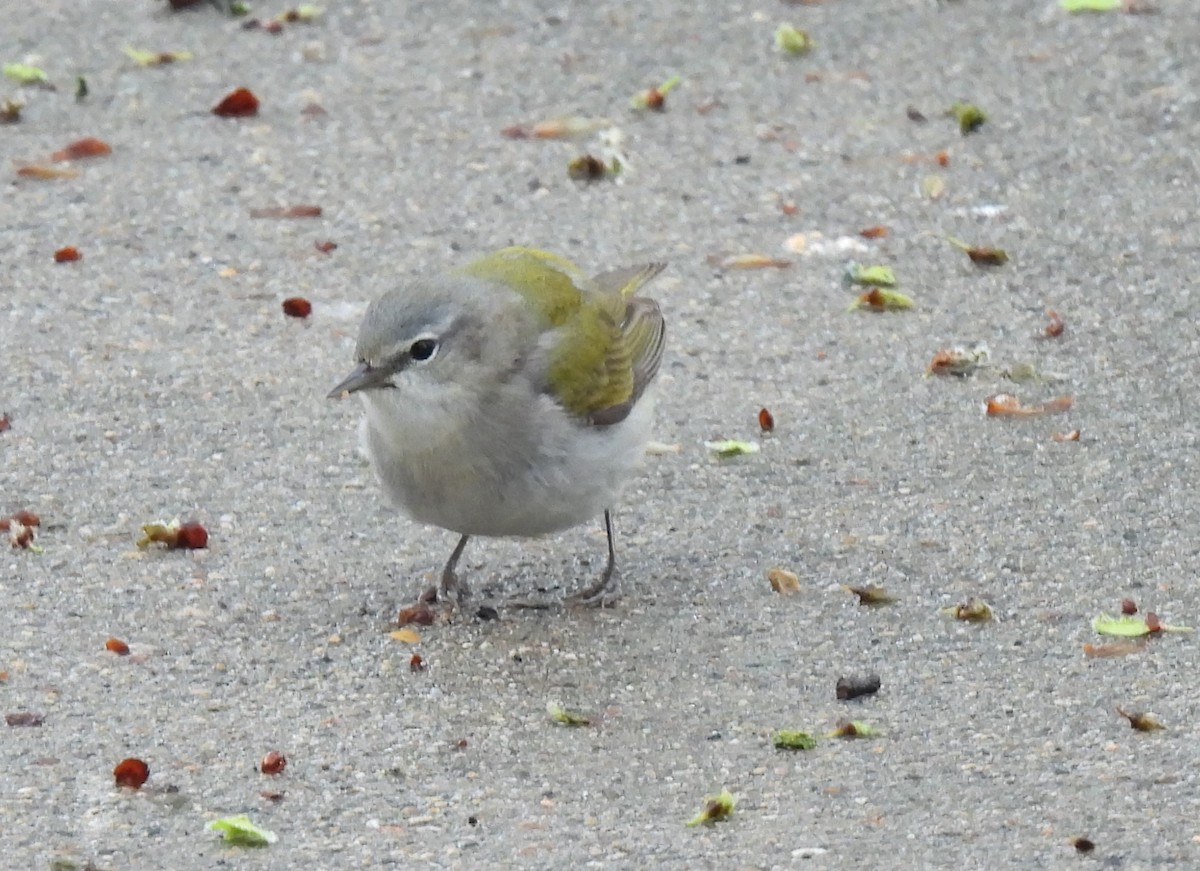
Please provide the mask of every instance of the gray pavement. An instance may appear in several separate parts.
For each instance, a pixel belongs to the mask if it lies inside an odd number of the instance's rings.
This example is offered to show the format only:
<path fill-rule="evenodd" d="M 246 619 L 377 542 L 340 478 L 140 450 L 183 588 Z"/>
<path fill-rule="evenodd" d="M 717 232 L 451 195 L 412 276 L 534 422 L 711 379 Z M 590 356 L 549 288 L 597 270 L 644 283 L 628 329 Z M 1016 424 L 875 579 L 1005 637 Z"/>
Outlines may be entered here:
<path fill-rule="evenodd" d="M 1085 659 L 1091 617 L 1129 597 L 1173 623 L 1200 625 L 1196 408 L 1200 19 L 1193 0 L 1161 0 L 1157 14 L 1068 16 L 1047 0 L 828 0 L 824 3 L 331 3 L 316 24 L 255 33 L 207 8 L 172 15 L 163 2 L 90 2 L 6 7 L 0 61 L 37 61 L 59 90 L 26 89 L 22 122 L 0 128 L 1 373 L 0 511 L 36 510 L 43 552 L 0 552 L 2 710 L 44 714 L 41 727 L 5 727 L 0 745 L 0 867 L 125 869 L 292 868 L 1038 869 L 1200 867 L 1197 638 L 1170 636 L 1129 657 Z M 514 609 L 513 599 L 559 600 L 592 580 L 604 557 L 599 524 L 538 542 L 473 542 L 464 567 L 502 618 L 421 628 L 416 646 L 389 638 L 396 613 L 442 564 L 454 536 L 408 524 L 388 510 L 354 444 L 357 405 L 323 398 L 349 366 L 357 319 L 369 299 L 409 277 L 513 242 L 556 250 L 595 270 L 660 257 L 672 264 L 654 286 L 670 325 L 656 436 L 679 451 L 652 456 L 617 517 L 626 598 L 615 610 Z M 501 128 L 568 114 L 610 117 L 623 131 L 628 166 L 617 181 L 579 186 L 565 165 L 590 144 L 504 139 Z M 918 307 L 902 314 L 850 313 L 841 275 L 849 260 L 890 264 Z M 961 380 L 922 377 L 939 348 L 982 340 L 999 368 L 1027 360 L 1062 382 L 1014 385 L 994 369 Z M 11 160 L 37 160 L 84 135 L 113 145 L 72 180 L 18 179 Z M 789 755 L 771 747 L 774 729 L 827 730 L 845 716 L 871 722 L 883 736 Z M 137 551 L 140 524 L 175 517 L 200 519 L 212 533 L 204 552 Z M 985 418 L 982 400 L 1007 389 L 1032 402 L 1072 394 L 1069 414 L 1026 419 Z M 205 823 L 241 811 L 279 836 L 259 851 L 225 847 Z M 722 463 L 705 453 L 705 439 L 756 437 L 760 405 L 778 421 L 760 454 Z M 812 55 L 788 60 L 772 50 L 774 25 L 787 19 L 814 36 Z M 263 100 L 258 118 L 217 119 L 207 109 L 240 84 Z M 706 829 L 683 825 L 722 786 L 739 797 L 733 818 Z M 982 270 L 932 233 L 1006 248 L 1011 263 Z M 628 97 L 678 72 L 665 114 L 634 115 Z M 114 789 L 111 768 L 126 755 L 147 760 L 152 776 L 142 792 Z M 970 627 L 938 612 L 975 594 L 990 601 L 999 620 Z M 194 61 L 143 70 L 121 55 L 121 47 L 193 51 Z M 956 98 L 978 102 L 990 121 L 967 138 L 941 113 Z M 790 259 L 790 268 L 721 271 L 709 257 L 756 252 Z M 851 704 L 834 699 L 838 677 L 879 673 L 881 693 Z M 253 207 L 320 204 L 318 220 L 252 220 Z M 884 583 L 898 602 L 865 610 L 840 584 Z M 552 698 L 593 715 L 591 728 L 555 726 L 544 709 Z M 859 252 L 823 249 L 878 223 L 891 231 Z M 765 580 L 773 565 L 798 573 L 802 592 L 784 599 Z M 1138 734 L 1115 711 L 1152 711 L 1168 729 Z M 279 301 L 299 294 L 315 304 L 307 322 L 283 317 Z M 258 759 L 274 748 L 290 759 L 281 777 L 259 775 Z M 1045 310 L 1061 312 L 1067 332 L 1045 339 Z M 79 246 L 81 262 L 53 263 L 60 246 Z M 946 185 L 940 200 L 921 193 L 932 174 Z M 127 640 L 131 657 L 106 652 L 106 638 Z M 73 100 L 75 75 L 86 75 L 91 96 Z M 1074 836 L 1096 842 L 1089 857 L 1075 854 Z M 803 232 L 806 254 L 783 247 Z"/>

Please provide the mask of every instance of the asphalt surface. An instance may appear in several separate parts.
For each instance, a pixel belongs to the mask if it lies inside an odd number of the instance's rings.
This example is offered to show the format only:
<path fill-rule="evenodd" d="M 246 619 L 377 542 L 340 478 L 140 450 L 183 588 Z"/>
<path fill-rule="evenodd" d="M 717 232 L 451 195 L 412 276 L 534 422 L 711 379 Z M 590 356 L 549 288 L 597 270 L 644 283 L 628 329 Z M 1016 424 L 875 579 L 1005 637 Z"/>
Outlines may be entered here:
<path fill-rule="evenodd" d="M 91 2 L 5 9 L 0 59 L 44 66 L 58 90 L 2 85 L 27 101 L 19 123 L 1 128 L 0 365 L 0 509 L 37 511 L 41 550 L 0 554 L 2 711 L 41 714 L 41 726 L 5 726 L 0 749 L 0 867 L 125 869 L 290 868 L 1151 869 L 1200 867 L 1197 638 L 1172 634 L 1126 657 L 1084 658 L 1092 617 L 1131 598 L 1169 623 L 1200 625 L 1196 412 L 1200 18 L 1191 0 L 1161 0 L 1157 14 L 1068 15 L 1048 0 L 589 4 L 333 2 L 316 23 L 255 32 L 207 7 L 172 14 L 163 3 Z M 356 404 L 324 399 L 350 365 L 356 322 L 368 300 L 410 277 L 513 242 L 556 250 L 594 271 L 654 258 L 672 263 L 653 287 L 670 325 L 656 437 L 679 450 L 651 456 L 616 517 L 626 597 L 614 610 L 575 610 L 556 604 L 591 581 L 604 560 L 600 525 L 533 542 L 473 542 L 462 565 L 500 617 L 419 628 L 419 644 L 393 640 L 396 613 L 439 569 L 455 538 L 396 518 L 355 449 Z M 624 133 L 625 168 L 615 180 L 579 184 L 566 165 L 595 142 L 506 139 L 501 129 L 565 115 L 608 116 Z M 849 313 L 848 261 L 891 265 L 915 310 Z M 77 163 L 78 178 L 18 178 L 13 161 L 39 161 L 83 135 L 104 138 L 113 154 Z M 205 523 L 211 538 L 204 551 L 137 550 L 141 524 L 176 517 Z M 826 732 L 844 717 L 866 721 L 883 734 L 791 754 L 771 746 L 778 728 Z M 923 377 L 938 349 L 984 341 L 995 366 L 965 378 Z M 243 811 L 279 838 L 261 851 L 227 846 L 205 824 Z M 1072 395 L 1069 413 L 1029 418 L 986 417 L 983 400 L 1006 390 L 1031 403 Z M 262 99 L 257 118 L 221 119 L 208 110 L 237 85 Z M 783 58 L 772 46 L 779 21 L 809 30 L 816 45 L 807 57 Z M 690 829 L 683 824 L 722 787 L 739 799 L 731 819 Z M 663 114 L 631 112 L 630 96 L 678 73 Z M 142 791 L 115 788 L 111 769 L 127 755 L 147 761 L 152 774 Z M 883 689 L 854 703 L 835 699 L 837 678 L 876 672 Z M 998 619 L 970 626 L 939 612 L 974 595 L 988 600 Z M 942 235 L 1007 250 L 1003 267 L 976 267 Z M 943 112 L 955 99 L 977 102 L 989 120 L 968 137 Z M 761 453 L 720 462 L 703 445 L 713 438 L 757 438 Z M 192 50 L 192 61 L 139 69 L 120 50 Z M 884 584 L 897 602 L 865 609 L 841 585 Z M 791 263 L 785 268 L 722 269 L 721 257 L 759 252 Z M 252 208 L 319 204 L 317 219 L 252 219 Z M 592 726 L 568 729 L 546 715 L 552 699 L 591 715 Z M 1060 381 L 1014 384 L 1002 370 L 1025 361 Z M 796 572 L 801 592 L 781 597 L 766 581 L 772 566 Z M 1114 709 L 1152 712 L 1167 729 L 1137 733 Z M 314 303 L 307 321 L 284 317 L 280 301 L 299 294 Z M 270 749 L 290 760 L 276 778 L 257 771 Z M 1047 309 L 1061 313 L 1066 332 L 1046 338 Z M 775 433 L 759 435 L 761 406 L 774 412 Z M 82 261 L 54 263 L 63 245 L 78 246 Z M 105 651 L 108 637 L 128 642 L 130 657 Z"/>

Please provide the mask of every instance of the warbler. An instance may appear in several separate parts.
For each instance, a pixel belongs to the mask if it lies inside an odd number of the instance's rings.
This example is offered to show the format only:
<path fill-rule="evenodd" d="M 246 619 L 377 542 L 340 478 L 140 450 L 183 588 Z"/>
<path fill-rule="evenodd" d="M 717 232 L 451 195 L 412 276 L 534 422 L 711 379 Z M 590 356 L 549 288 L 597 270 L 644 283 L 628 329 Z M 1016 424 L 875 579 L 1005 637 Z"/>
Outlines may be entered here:
<path fill-rule="evenodd" d="M 531 248 L 511 247 L 487 254 L 448 274 L 410 279 L 370 304 L 360 327 L 356 348 L 357 367 L 329 393 L 329 398 L 359 394 L 366 411 L 359 430 L 361 443 L 388 498 L 411 518 L 461 535 L 441 573 L 438 599 L 453 605 L 466 600 L 470 587 L 457 575 L 457 565 L 471 536 L 537 536 L 566 529 L 602 515 L 607 539 L 607 563 L 598 580 L 573 599 L 589 604 L 607 605 L 620 595 L 611 508 L 643 458 L 653 420 L 652 384 L 661 365 L 666 323 L 656 301 L 635 294 L 666 266 L 654 262 L 586 277 L 575 264 L 560 256 Z"/>

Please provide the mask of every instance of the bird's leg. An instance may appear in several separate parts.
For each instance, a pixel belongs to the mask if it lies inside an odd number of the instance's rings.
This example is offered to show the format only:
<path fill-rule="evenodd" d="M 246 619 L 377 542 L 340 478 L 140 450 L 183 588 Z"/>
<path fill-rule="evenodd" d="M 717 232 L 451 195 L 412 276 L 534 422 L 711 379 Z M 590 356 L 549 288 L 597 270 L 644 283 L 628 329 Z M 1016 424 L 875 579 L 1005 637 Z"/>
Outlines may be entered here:
<path fill-rule="evenodd" d="M 438 592 L 438 599 L 449 604 L 462 604 L 469 596 L 469 588 L 466 582 L 459 579 L 456 573 L 456 567 L 470 536 L 463 534 L 444 567 Z"/>
<path fill-rule="evenodd" d="M 615 539 L 611 511 L 606 509 L 604 513 L 604 519 L 608 552 L 606 565 L 599 580 L 594 584 L 572 598 L 573 600 L 582 604 L 603 607 L 612 605 L 620 596 L 620 579 L 616 566 Z"/>

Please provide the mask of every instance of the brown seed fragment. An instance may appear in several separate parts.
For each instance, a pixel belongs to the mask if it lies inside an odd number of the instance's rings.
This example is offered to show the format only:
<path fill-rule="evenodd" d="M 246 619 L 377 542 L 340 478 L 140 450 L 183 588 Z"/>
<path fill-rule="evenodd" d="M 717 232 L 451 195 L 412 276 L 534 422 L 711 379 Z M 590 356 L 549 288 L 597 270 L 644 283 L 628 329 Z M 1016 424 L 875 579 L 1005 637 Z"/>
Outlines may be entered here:
<path fill-rule="evenodd" d="M 125 656 L 129 655 L 130 651 L 128 644 L 118 638 L 113 637 L 106 640 L 105 649 L 120 656 Z"/>
<path fill-rule="evenodd" d="M 767 408 L 763 407 L 758 411 L 758 420 L 761 431 L 765 433 L 772 432 L 775 426 L 775 421 L 773 415 Z"/>
<path fill-rule="evenodd" d="M 1045 335 L 1048 337 L 1057 337 L 1062 335 L 1065 330 L 1065 322 L 1056 310 L 1049 310 L 1047 313 L 1048 322 L 1045 328 Z"/>
<path fill-rule="evenodd" d="M 77 261 L 82 259 L 82 255 L 75 246 L 65 246 L 55 251 L 53 256 L 56 263 L 72 262 Z"/>
<path fill-rule="evenodd" d="M 435 622 L 436 614 L 428 603 L 421 602 L 401 609 L 398 614 L 397 623 L 402 626 L 411 624 L 424 625 L 431 625 Z"/>
<path fill-rule="evenodd" d="M 22 712 L 10 713 L 5 715 L 6 724 L 11 727 L 34 727 L 41 726 L 44 721 L 44 715 L 40 713 L 26 711 Z"/>
<path fill-rule="evenodd" d="M 840 677 L 836 685 L 836 698 L 840 700 L 851 700 L 862 696 L 876 694 L 881 687 L 881 680 L 877 673 L 860 677 Z"/>

